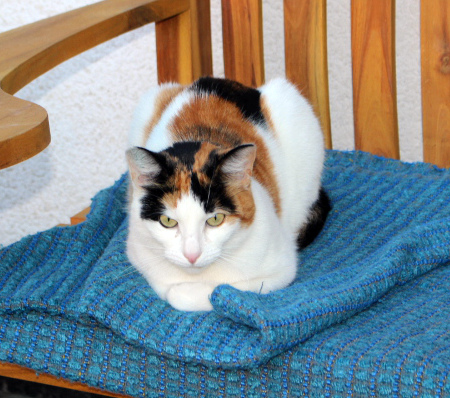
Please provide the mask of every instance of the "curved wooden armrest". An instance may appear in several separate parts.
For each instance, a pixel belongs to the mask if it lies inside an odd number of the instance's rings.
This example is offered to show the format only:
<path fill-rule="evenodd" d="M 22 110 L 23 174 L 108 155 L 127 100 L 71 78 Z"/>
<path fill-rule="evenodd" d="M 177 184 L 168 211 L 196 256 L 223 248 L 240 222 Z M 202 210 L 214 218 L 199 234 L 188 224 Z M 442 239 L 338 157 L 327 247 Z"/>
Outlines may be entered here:
<path fill-rule="evenodd" d="M 46 111 L 38 105 L 11 96 L 31 81 L 60 63 L 84 51 L 121 34 L 151 22 L 156 22 L 179 14 L 189 9 L 189 0 L 107 0 L 37 22 L 0 34 L 0 169 L 8 167 L 34 156 L 46 147 L 50 141 L 48 118 Z"/>

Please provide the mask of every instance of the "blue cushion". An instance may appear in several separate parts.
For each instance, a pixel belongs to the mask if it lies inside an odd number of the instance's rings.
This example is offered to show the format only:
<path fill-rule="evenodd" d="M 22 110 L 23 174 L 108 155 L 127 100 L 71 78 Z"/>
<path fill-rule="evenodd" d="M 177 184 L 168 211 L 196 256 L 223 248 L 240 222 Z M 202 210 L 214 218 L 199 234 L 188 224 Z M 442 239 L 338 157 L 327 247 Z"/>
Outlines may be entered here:
<path fill-rule="evenodd" d="M 26 238 L 0 251 L 0 359 L 111 390 L 137 396 L 155 396 L 163 393 L 169 396 L 211 395 L 276 396 L 302 394 L 340 396 L 348 393 L 383 396 L 450 393 L 450 337 L 448 332 L 450 260 L 450 171 L 420 163 L 407 164 L 362 153 L 328 151 L 323 181 L 333 206 L 325 227 L 317 240 L 300 254 L 298 276 L 291 286 L 267 295 L 239 291 L 229 286 L 218 286 L 211 298 L 215 311 L 188 313 L 177 311 L 159 298 L 128 262 L 125 253 L 127 226 L 125 210 L 127 179 L 126 174 L 112 187 L 99 193 L 93 200 L 93 206 L 87 222 L 73 227 L 57 228 Z"/>

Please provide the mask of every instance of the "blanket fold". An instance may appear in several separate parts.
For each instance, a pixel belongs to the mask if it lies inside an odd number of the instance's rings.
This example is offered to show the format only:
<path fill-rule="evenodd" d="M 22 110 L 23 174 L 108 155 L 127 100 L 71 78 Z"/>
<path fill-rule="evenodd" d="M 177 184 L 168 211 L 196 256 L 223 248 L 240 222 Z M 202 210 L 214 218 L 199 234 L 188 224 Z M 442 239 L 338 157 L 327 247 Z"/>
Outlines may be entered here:
<path fill-rule="evenodd" d="M 423 164 L 409 164 L 378 158 L 361 152 L 349 153 L 330 151 L 327 156 L 323 184 L 332 201 L 332 209 L 324 229 L 315 242 L 299 254 L 298 276 L 290 287 L 265 295 L 239 291 L 229 286 L 219 286 L 210 297 L 215 311 L 187 313 L 175 310 L 167 303 L 159 299 L 143 278 L 128 262 L 125 251 L 127 224 L 125 208 L 127 177 L 123 176 L 114 186 L 101 192 L 94 198 L 91 212 L 86 222 L 75 227 L 57 228 L 26 238 L 0 251 L 0 313 L 25 313 L 67 318 L 89 326 L 94 324 L 136 346 L 144 347 L 148 352 L 176 360 L 201 364 L 217 368 L 254 368 L 331 326 L 339 323 L 366 309 L 379 300 L 396 285 L 401 285 L 429 271 L 450 264 L 450 172 Z"/>

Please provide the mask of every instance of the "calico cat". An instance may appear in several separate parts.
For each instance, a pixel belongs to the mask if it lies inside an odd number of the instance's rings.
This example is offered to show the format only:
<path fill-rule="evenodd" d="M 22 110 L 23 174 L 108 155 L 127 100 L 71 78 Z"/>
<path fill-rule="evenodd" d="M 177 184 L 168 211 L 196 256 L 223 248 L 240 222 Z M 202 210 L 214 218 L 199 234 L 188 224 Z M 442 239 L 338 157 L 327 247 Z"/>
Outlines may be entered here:
<path fill-rule="evenodd" d="M 321 230 L 330 207 L 327 195 L 320 186 L 324 157 L 324 143 L 319 123 L 308 103 L 286 79 L 278 78 L 257 89 L 250 88 L 230 80 L 205 77 L 188 86 L 165 84 L 153 89 L 144 96 L 137 108 L 130 133 L 130 148 L 126 152 L 131 178 L 127 251 L 129 259 L 162 299 L 166 300 L 176 309 L 188 311 L 213 309 L 209 299 L 216 285 L 228 284 L 242 290 L 266 293 L 285 287 L 295 279 L 297 263 L 297 250 L 309 244 Z"/>

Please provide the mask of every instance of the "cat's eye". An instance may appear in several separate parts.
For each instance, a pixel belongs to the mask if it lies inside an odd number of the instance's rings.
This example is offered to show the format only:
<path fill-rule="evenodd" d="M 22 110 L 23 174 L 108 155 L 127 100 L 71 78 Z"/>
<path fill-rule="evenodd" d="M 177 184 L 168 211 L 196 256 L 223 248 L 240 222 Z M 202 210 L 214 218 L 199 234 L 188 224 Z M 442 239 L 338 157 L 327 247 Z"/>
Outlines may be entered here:
<path fill-rule="evenodd" d="M 159 220 L 161 225 L 167 228 L 172 228 L 176 226 L 177 226 L 178 222 L 175 220 L 168 217 L 164 215 L 161 215 Z"/>
<path fill-rule="evenodd" d="M 225 218 L 225 214 L 220 213 L 216 213 L 213 217 L 208 218 L 206 222 L 209 226 L 216 227 L 222 224 Z"/>

